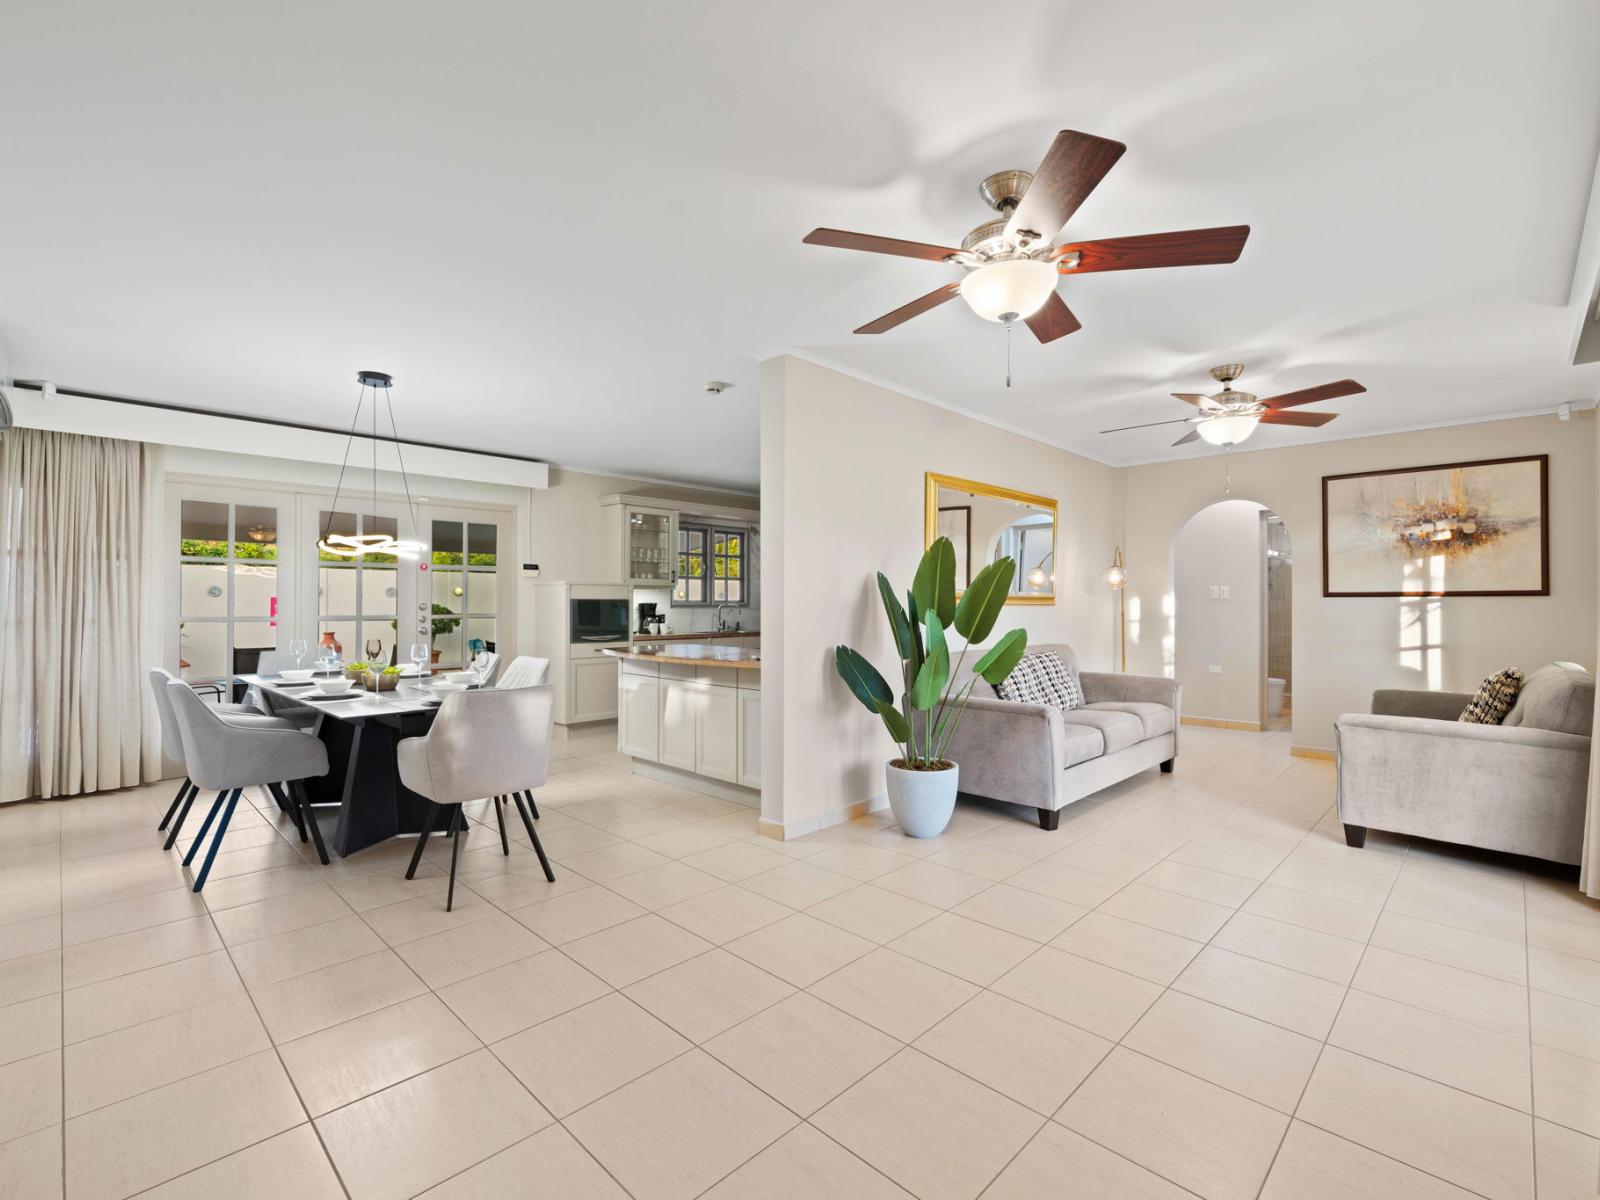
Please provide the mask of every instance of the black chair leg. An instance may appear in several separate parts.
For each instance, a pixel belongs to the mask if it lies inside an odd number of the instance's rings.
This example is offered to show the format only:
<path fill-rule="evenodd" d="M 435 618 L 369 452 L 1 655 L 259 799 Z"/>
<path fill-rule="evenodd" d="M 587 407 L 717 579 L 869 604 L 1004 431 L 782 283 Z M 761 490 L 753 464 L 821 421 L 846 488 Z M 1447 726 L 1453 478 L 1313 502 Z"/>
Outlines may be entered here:
<path fill-rule="evenodd" d="M 555 878 L 549 862 L 528 812 L 523 803 L 523 796 L 527 794 L 531 804 L 531 793 L 514 793 L 513 797 L 543 869 L 547 881 L 554 882 Z"/>
<path fill-rule="evenodd" d="M 281 785 L 277 783 L 269 783 L 267 788 L 281 810 L 291 817 L 297 828 L 301 842 L 305 843 L 309 839 L 305 821 L 299 808 L 292 796 L 286 796 Z"/>
<path fill-rule="evenodd" d="M 460 834 L 463 820 L 463 813 L 462 806 L 458 804 L 454 806 L 451 822 L 450 832 L 454 839 L 452 847 L 450 876 L 447 894 L 447 901 L 446 912 L 452 911 L 453 905 L 453 894 L 455 883 L 458 857 L 461 840 Z"/>
<path fill-rule="evenodd" d="M 538 820 L 540 817 L 540 813 L 536 804 L 532 790 L 530 789 L 524 792 L 533 819 Z"/>
<path fill-rule="evenodd" d="M 321 865 L 329 865 L 330 860 L 314 813 L 302 780 L 288 781 L 287 788 L 290 796 L 294 803 L 297 822 L 300 826 L 302 842 L 306 840 L 307 826 Z"/>
<path fill-rule="evenodd" d="M 189 790 L 193 786 L 190 780 L 185 776 L 172 802 L 158 826 L 158 832 L 165 831 L 182 802 L 188 794 Z"/>
<path fill-rule="evenodd" d="M 504 856 L 509 857 L 509 845 L 503 808 L 504 796 L 496 795 L 493 799 Z"/>
<path fill-rule="evenodd" d="M 205 860 L 193 886 L 193 892 L 197 893 L 201 891 L 205 883 L 241 793 L 242 789 L 235 788 L 229 796 L 226 808 L 206 856 Z"/>
<path fill-rule="evenodd" d="M 423 855 L 428 838 L 437 823 L 437 819 L 440 811 L 439 806 L 430 802 L 430 810 L 427 818 L 419 834 L 412 858 L 405 876 L 407 880 L 413 879 L 418 866 Z"/>
<path fill-rule="evenodd" d="M 193 802 L 198 793 L 198 787 L 191 782 L 187 796 L 168 832 L 168 836 L 163 845 L 163 850 L 172 850 Z"/>
<path fill-rule="evenodd" d="M 219 792 L 204 820 L 196 837 L 182 860 L 183 866 L 189 866 L 195 857 L 201 845 L 204 841 L 213 821 L 221 810 L 230 792 L 226 789 Z"/>

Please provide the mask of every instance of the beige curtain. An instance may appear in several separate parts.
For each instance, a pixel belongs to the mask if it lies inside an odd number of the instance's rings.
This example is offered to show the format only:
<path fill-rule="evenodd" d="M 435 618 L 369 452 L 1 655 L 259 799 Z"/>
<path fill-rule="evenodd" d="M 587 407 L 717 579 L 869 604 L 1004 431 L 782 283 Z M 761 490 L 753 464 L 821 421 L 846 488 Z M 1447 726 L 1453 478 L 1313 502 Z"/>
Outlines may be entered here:
<path fill-rule="evenodd" d="M 149 470 L 150 449 L 138 443 L 29 429 L 12 429 L 0 435 L 0 748 L 0 802 L 69 795 L 128 786 L 161 777 L 157 724 L 148 710 L 144 672 L 162 594 L 157 571 L 150 569 L 153 528 L 159 524 Z"/>

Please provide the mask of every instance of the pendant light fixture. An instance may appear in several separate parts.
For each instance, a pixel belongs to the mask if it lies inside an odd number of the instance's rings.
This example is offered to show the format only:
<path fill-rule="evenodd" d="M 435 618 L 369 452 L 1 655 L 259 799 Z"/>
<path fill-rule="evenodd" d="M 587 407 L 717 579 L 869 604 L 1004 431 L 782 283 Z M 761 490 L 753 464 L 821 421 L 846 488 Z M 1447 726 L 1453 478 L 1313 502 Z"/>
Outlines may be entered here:
<path fill-rule="evenodd" d="M 377 481 L 378 409 L 381 397 L 388 410 L 392 439 L 395 446 L 414 534 L 418 533 L 418 524 L 389 393 L 394 380 L 389 374 L 375 371 L 359 371 L 357 376 L 360 390 L 334 497 L 322 534 L 317 543 L 319 550 L 338 557 L 359 558 L 368 554 L 384 554 L 406 559 L 418 558 L 424 547 L 422 540 L 402 540 L 387 534 L 343 534 L 330 532 L 342 491 L 342 486 L 368 390 L 372 389 L 371 405 L 372 481 L 372 507 L 375 515 L 377 506 Z"/>

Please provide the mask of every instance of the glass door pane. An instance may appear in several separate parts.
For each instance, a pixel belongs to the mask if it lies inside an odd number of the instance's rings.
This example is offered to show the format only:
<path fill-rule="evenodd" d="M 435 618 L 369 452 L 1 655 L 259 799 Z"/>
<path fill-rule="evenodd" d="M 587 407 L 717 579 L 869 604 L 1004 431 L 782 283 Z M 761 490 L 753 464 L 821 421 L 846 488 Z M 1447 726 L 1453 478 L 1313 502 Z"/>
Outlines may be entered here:
<path fill-rule="evenodd" d="M 672 524 L 670 515 L 634 510 L 630 510 L 628 516 L 627 533 L 631 579 L 664 583 L 672 581 L 675 551 L 670 541 Z"/>

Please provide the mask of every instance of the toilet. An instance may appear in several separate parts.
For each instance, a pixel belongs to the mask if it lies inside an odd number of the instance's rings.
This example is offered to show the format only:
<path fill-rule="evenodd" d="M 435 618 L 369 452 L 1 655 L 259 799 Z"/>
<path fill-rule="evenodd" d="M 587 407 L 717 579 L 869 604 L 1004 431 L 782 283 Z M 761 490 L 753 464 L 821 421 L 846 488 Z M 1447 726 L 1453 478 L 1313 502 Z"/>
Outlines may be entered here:
<path fill-rule="evenodd" d="M 1267 677 L 1267 708 L 1269 718 L 1276 718 L 1282 715 L 1285 687 L 1285 680 L 1281 678 Z"/>

